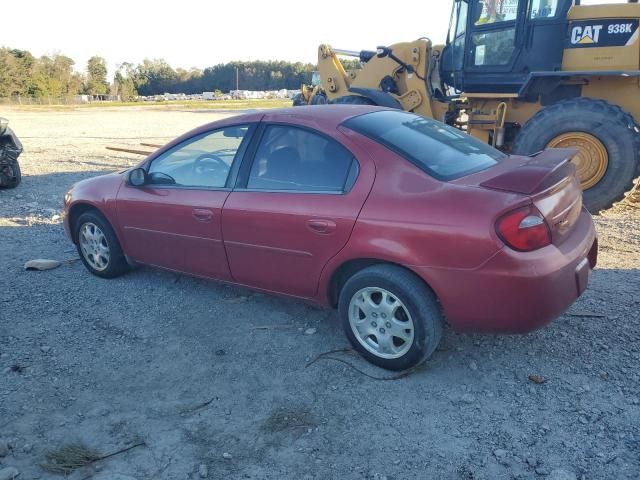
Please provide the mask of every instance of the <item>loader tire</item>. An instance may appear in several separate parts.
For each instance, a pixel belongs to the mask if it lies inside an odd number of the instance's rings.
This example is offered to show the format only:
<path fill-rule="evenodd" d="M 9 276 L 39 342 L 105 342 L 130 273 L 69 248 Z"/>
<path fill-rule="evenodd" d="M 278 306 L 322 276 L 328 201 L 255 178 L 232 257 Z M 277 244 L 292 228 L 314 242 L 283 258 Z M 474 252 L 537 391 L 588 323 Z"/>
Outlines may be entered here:
<path fill-rule="evenodd" d="M 356 95 L 348 95 L 346 96 L 339 97 L 330 101 L 329 103 L 334 104 L 339 104 L 360 105 L 377 105 L 370 99 L 362 96 Z"/>
<path fill-rule="evenodd" d="M 640 168 L 640 137 L 638 128 L 632 116 L 617 106 L 602 100 L 587 98 L 575 98 L 565 100 L 544 108 L 534 115 L 521 129 L 517 136 L 512 149 L 513 154 L 529 155 L 547 148 L 577 148 L 579 152 L 574 159 L 583 189 L 583 203 L 593 215 L 610 207 L 616 202 L 623 199 L 626 193 L 632 189 Z"/>
<path fill-rule="evenodd" d="M 307 103 L 301 93 L 297 94 L 293 97 L 292 102 L 294 107 L 307 105 Z"/>
<path fill-rule="evenodd" d="M 311 101 L 311 105 L 324 105 L 328 103 L 327 95 L 323 92 L 319 92 L 314 96 L 313 97 Z"/>

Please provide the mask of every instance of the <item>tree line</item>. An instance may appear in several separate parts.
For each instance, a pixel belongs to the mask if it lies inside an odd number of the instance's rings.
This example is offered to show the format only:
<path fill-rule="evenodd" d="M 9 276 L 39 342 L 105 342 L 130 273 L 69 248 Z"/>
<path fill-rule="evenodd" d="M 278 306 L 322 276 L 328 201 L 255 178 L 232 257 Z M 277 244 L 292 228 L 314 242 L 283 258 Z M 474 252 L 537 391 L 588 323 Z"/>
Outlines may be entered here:
<path fill-rule="evenodd" d="M 96 56 L 90 58 L 83 72 L 79 73 L 74 68 L 75 64 L 72 59 L 61 54 L 54 54 L 37 58 L 27 51 L 0 47 L 0 97 L 30 96 L 35 97 L 63 97 L 81 94 L 98 95 L 120 95 L 123 100 L 131 100 L 140 95 L 147 96 L 166 93 L 178 93 L 191 94 L 219 90 L 225 92 L 235 90 L 237 85 L 241 90 L 265 90 L 298 89 L 302 83 L 309 84 L 316 66 L 310 63 L 275 61 L 232 62 L 201 69 L 190 69 L 174 68 L 162 59 L 145 59 L 142 63 L 136 64 L 125 62 L 117 66 L 112 82 L 108 82 L 106 62 L 104 58 Z M 359 68 L 357 61 L 347 61 L 346 68 Z"/>
<path fill-rule="evenodd" d="M 107 69 L 105 59 L 95 56 L 88 61 L 85 74 L 74 71 L 75 62 L 69 57 L 59 54 L 36 58 L 28 51 L 16 49 L 0 48 L 0 97 L 7 97 L 20 95 L 25 96 L 44 97 L 48 96 L 59 97 L 88 93 L 97 95 L 109 93 L 110 86 L 107 80 Z"/>

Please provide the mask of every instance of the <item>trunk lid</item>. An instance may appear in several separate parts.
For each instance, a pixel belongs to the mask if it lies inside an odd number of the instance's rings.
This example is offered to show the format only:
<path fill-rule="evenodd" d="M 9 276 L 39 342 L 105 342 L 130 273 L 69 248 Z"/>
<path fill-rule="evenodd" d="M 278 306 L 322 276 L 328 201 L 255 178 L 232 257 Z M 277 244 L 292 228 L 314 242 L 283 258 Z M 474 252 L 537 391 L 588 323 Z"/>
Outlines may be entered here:
<path fill-rule="evenodd" d="M 582 193 L 575 166 L 571 161 L 577 151 L 573 149 L 548 149 L 528 157 L 510 156 L 495 167 L 464 178 L 458 179 L 457 183 L 513 193 L 528 197 L 544 217 L 551 231 L 553 244 L 559 245 L 568 236 L 579 217 L 582 210 Z"/>

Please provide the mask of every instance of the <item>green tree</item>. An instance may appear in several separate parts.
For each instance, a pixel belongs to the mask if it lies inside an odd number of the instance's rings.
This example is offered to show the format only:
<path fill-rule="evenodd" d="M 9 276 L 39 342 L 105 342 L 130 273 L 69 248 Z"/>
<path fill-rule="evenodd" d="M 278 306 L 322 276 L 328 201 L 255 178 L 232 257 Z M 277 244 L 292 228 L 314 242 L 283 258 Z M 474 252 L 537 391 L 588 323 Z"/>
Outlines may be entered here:
<path fill-rule="evenodd" d="M 0 48 L 0 97 L 6 97 L 16 95 L 24 95 L 28 94 L 31 82 L 32 71 L 34 67 L 35 61 L 34 57 L 27 51 L 20 50 L 16 49 Z"/>
<path fill-rule="evenodd" d="M 70 58 L 59 54 L 55 54 L 51 56 L 41 56 L 35 63 L 32 72 L 28 94 L 40 97 L 46 96 L 56 98 L 72 96 L 78 93 L 82 83 L 81 77 L 73 71 L 74 61 Z"/>
<path fill-rule="evenodd" d="M 87 71 L 86 87 L 85 89 L 86 93 L 94 95 L 103 95 L 108 93 L 109 89 L 109 85 L 107 81 L 107 71 L 106 62 L 104 58 L 97 56 L 93 56 L 88 60 Z"/>
<path fill-rule="evenodd" d="M 181 91 L 178 87 L 179 81 L 179 77 L 175 70 L 163 59 L 146 59 L 136 67 L 134 76 L 136 89 L 142 95 L 150 95 L 166 93 L 180 93 Z"/>
<path fill-rule="evenodd" d="M 112 95 L 119 95 L 123 101 L 133 101 L 138 95 L 135 84 L 135 68 L 132 63 L 124 62 L 118 66 L 118 68 L 114 76 L 114 81 L 112 87 Z"/>

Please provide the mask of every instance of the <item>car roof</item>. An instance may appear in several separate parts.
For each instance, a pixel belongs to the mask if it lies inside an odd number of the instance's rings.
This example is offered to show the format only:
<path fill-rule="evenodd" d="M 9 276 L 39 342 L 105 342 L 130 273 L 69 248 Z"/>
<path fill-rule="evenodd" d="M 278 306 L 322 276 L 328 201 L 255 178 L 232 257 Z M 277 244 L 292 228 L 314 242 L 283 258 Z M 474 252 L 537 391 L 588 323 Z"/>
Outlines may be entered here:
<path fill-rule="evenodd" d="M 148 159 L 152 159 L 188 139 L 221 127 L 262 121 L 269 122 L 279 122 L 316 128 L 327 131 L 334 130 L 347 119 L 368 113 L 379 111 L 392 110 L 388 108 L 368 105 L 341 105 L 322 105 L 294 107 L 277 109 L 257 110 L 239 115 L 229 117 L 202 125 L 176 138 L 152 154 Z"/>
<path fill-rule="evenodd" d="M 320 105 L 295 107 L 266 111 L 264 115 L 268 115 L 270 119 L 282 118 L 284 120 L 293 117 L 313 119 L 331 124 L 339 125 L 348 119 L 356 116 L 381 110 L 389 110 L 387 108 L 369 105 L 350 105 L 339 104 L 335 105 Z"/>
<path fill-rule="evenodd" d="M 228 118 L 226 121 L 233 124 L 245 122 L 253 122 L 257 121 L 257 117 L 262 117 L 262 121 L 290 123 L 293 124 L 302 123 L 307 124 L 312 123 L 319 124 L 326 128 L 332 129 L 338 126 L 348 119 L 360 115 L 377 111 L 390 110 L 387 108 L 368 105 L 325 105 L 305 106 L 255 111 Z M 197 130 L 205 130 L 209 127 L 214 127 L 218 122 L 214 122 L 201 127 Z"/>

